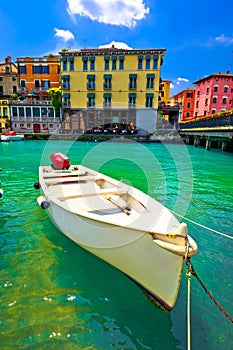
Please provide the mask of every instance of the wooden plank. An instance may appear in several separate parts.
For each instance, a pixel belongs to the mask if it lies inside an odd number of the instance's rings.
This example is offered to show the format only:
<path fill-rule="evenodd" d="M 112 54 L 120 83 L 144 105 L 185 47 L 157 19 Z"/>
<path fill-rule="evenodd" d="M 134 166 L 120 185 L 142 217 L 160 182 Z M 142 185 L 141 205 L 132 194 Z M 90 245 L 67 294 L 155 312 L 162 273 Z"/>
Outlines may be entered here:
<path fill-rule="evenodd" d="M 113 189 L 108 188 L 106 189 L 102 189 L 98 191 L 89 193 L 80 193 L 75 195 L 60 197 L 58 197 L 58 200 L 63 201 L 70 199 L 83 198 L 94 196 L 118 195 L 120 196 L 128 193 L 125 191 L 113 188 Z"/>

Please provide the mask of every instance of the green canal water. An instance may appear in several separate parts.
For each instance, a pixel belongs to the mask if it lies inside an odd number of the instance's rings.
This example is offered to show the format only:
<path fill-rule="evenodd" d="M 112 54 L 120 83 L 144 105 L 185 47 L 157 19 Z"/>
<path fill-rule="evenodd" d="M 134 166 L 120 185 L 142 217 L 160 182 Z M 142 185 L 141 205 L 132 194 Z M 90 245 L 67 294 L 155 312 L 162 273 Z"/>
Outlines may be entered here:
<path fill-rule="evenodd" d="M 49 165 L 49 155 L 54 152 L 62 152 L 68 155 L 74 164 L 82 162 L 86 165 L 139 188 L 161 202 L 175 212 L 210 228 L 233 236 L 233 154 L 215 150 L 209 150 L 176 144 L 141 144 L 134 142 L 107 142 L 98 143 L 59 141 L 23 141 L 12 143 L 0 143 L 0 187 L 5 191 L 0 201 L 0 348 L 5 350 L 12 349 L 75 349 L 118 350 L 123 349 L 154 350 L 187 349 L 186 319 L 187 279 L 184 268 L 182 281 L 176 305 L 170 313 L 163 312 L 154 306 L 134 283 L 117 270 L 79 247 L 59 232 L 50 221 L 46 212 L 39 208 L 36 201 L 38 194 L 32 184 L 38 180 L 38 167 L 41 163 Z M 193 265 L 201 280 L 223 308 L 233 317 L 233 240 L 219 235 L 188 222 L 189 232 L 199 245 L 199 252 L 192 260 Z M 233 325 L 208 297 L 196 279 L 191 277 L 191 349 L 196 350 L 218 350 L 233 349 Z"/>

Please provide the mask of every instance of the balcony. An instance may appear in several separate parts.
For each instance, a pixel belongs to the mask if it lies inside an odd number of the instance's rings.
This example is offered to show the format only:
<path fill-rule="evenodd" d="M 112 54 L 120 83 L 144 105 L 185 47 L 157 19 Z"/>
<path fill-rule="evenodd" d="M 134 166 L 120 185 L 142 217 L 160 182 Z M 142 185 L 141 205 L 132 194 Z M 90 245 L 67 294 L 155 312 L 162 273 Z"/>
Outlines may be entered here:
<path fill-rule="evenodd" d="M 95 108 L 95 103 L 91 103 L 87 102 L 87 108 L 91 108 L 91 109 Z"/>
<path fill-rule="evenodd" d="M 129 90 L 136 90 L 137 89 L 137 85 L 135 84 L 129 84 Z"/>
<path fill-rule="evenodd" d="M 39 87 L 35 87 L 37 88 L 33 88 L 29 89 L 31 90 L 31 93 L 39 93 L 43 90 Z"/>
<path fill-rule="evenodd" d="M 28 91 L 28 89 L 24 87 L 20 87 L 22 88 L 18 88 L 18 93 L 27 93 Z"/>
<path fill-rule="evenodd" d="M 111 102 L 105 102 L 107 103 L 103 103 L 103 108 L 111 108 L 112 106 Z"/>
<path fill-rule="evenodd" d="M 128 106 L 129 109 L 136 109 L 136 103 L 129 103 Z"/>

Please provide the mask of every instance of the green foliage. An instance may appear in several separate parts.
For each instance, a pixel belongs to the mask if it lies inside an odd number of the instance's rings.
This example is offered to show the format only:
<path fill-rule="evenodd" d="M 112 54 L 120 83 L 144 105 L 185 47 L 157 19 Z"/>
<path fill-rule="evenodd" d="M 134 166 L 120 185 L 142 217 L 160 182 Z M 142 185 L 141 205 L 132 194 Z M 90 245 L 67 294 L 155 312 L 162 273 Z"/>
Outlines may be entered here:
<path fill-rule="evenodd" d="M 59 88 L 51 88 L 48 90 L 45 91 L 52 97 L 52 104 L 55 110 L 56 115 L 59 115 L 61 106 L 61 86 L 57 87 Z"/>

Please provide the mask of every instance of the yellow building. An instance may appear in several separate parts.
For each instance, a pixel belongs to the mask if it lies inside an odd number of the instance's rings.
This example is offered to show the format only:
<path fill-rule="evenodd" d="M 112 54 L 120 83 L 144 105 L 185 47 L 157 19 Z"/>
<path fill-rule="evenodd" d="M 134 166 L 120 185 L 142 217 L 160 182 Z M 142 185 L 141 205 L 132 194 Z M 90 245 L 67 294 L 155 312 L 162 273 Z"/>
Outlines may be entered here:
<path fill-rule="evenodd" d="M 112 48 L 97 49 L 67 50 L 60 52 L 61 58 L 61 75 L 62 103 L 65 129 L 70 129 L 80 132 L 84 132 L 91 128 L 97 128 L 101 129 L 102 126 L 117 127 L 127 127 L 132 124 L 146 128 L 151 121 L 147 118 L 153 119 L 157 118 L 159 95 L 160 73 L 162 59 L 165 54 L 165 49 L 128 50 L 111 47 Z"/>
<path fill-rule="evenodd" d="M 160 105 L 167 106 L 171 105 L 170 104 L 170 89 L 171 81 L 169 80 L 161 80 L 160 87 L 160 101 L 159 99 Z"/>
<path fill-rule="evenodd" d="M 15 63 L 11 61 L 11 56 L 7 56 L 4 62 L 0 62 L 0 98 L 10 98 L 12 94 L 17 94 L 18 90 L 18 77 L 19 77 L 18 73 L 18 69 Z"/>
<path fill-rule="evenodd" d="M 10 117 L 9 109 L 8 100 L 0 100 L 0 133 L 3 129 L 7 129 L 9 125 L 9 115 Z"/>
<path fill-rule="evenodd" d="M 10 121 L 10 111 L 8 103 L 8 101 L 13 97 L 11 96 L 15 94 L 17 97 L 18 87 L 18 70 L 16 64 L 12 61 L 11 56 L 7 56 L 4 61 L 5 62 L 0 62 L 0 131 L 4 129 L 8 128 Z"/>

